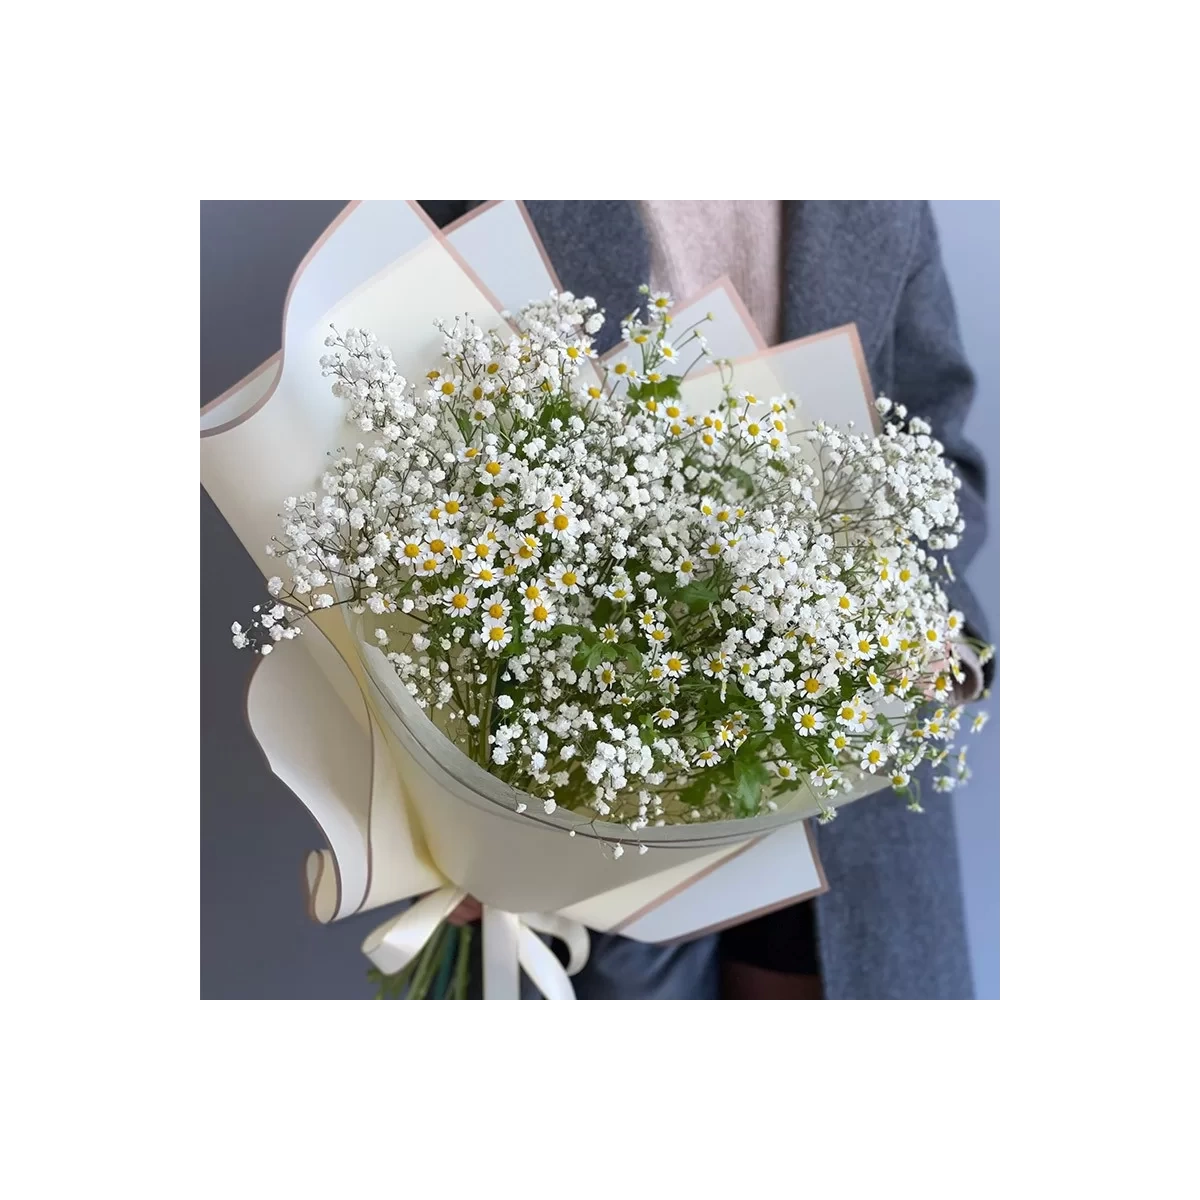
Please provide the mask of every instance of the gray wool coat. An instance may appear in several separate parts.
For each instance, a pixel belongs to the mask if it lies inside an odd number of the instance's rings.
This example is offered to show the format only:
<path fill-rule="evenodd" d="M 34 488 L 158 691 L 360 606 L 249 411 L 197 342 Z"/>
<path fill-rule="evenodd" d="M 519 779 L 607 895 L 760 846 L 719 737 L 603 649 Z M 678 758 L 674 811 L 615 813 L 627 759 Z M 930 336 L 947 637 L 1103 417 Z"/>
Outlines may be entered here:
<path fill-rule="evenodd" d="M 930 206 L 920 201 L 793 201 L 785 203 L 783 341 L 853 322 L 858 327 L 874 387 L 929 420 L 964 480 L 959 502 L 967 525 L 963 541 L 953 557 L 959 581 L 951 597 L 976 634 L 987 637 L 981 608 L 962 582 L 962 570 L 985 538 L 984 469 L 981 457 L 962 434 L 973 391 L 973 374 L 965 361 Z M 951 797 L 934 793 L 925 777 L 922 796 L 924 815 L 913 814 L 887 792 L 847 806 L 830 825 L 817 827 L 818 848 L 831 890 L 815 902 L 818 945 L 826 996 L 830 999 L 967 999 L 972 991 Z M 565 288 L 594 297 L 610 316 L 599 342 L 602 350 L 619 335 L 617 317 L 636 306 L 636 287 L 649 279 L 649 244 L 635 201 L 528 201 L 529 212 Z M 675 947 L 652 947 L 616 936 L 594 935 L 590 963 L 574 981 L 580 999 L 717 998 L 717 939 L 711 936 Z M 475 202 L 422 201 L 439 225 L 452 220 Z"/>

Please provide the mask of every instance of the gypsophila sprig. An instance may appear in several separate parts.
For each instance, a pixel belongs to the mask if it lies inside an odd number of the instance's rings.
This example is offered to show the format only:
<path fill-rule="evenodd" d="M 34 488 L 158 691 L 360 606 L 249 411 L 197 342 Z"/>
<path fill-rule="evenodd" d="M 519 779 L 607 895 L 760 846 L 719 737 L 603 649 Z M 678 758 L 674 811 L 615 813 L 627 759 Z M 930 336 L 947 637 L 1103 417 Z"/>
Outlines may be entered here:
<path fill-rule="evenodd" d="M 807 787 L 827 813 L 862 774 L 883 777 L 918 809 L 912 774 L 926 759 L 942 769 L 934 786 L 949 791 L 969 774 L 961 753 L 950 758 L 963 711 L 953 700 L 965 636 L 962 615 L 948 606 L 936 554 L 953 548 L 963 528 L 956 499 L 957 481 L 928 425 L 880 397 L 881 432 L 795 427 L 795 400 L 738 391 L 729 366 L 720 363 L 725 399 L 710 412 L 687 411 L 679 388 L 691 367 L 709 356 L 700 328 L 673 330 L 670 297 L 644 289 L 645 305 L 621 323 L 635 354 L 608 370 L 597 368 L 592 340 L 604 321 L 593 300 L 562 293 L 522 309 L 513 332 L 486 331 L 467 319 L 441 324 L 443 360 L 418 381 L 402 378 L 388 350 L 364 329 L 331 333 L 321 365 L 360 440 L 336 459 L 316 491 L 286 500 L 281 535 L 271 549 L 287 567 L 248 630 L 233 626 L 234 644 L 268 651 L 312 611 L 344 602 L 369 615 L 375 638 L 415 701 L 454 735 L 466 754 L 552 812 L 559 805 L 631 828 L 752 815 L 775 808 L 781 794 Z"/>

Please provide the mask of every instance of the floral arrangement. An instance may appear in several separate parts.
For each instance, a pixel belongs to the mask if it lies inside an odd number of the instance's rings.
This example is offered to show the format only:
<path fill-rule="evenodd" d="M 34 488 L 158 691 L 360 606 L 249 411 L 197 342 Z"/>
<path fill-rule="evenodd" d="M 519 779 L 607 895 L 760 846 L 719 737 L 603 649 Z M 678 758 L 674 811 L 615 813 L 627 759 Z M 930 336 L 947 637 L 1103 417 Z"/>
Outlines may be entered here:
<path fill-rule="evenodd" d="M 964 751 L 953 750 L 964 712 L 954 699 L 967 634 L 939 583 L 962 528 L 955 478 L 929 425 L 880 397 L 881 431 L 794 427 L 795 399 L 754 396 L 736 388 L 730 364 L 719 360 L 724 400 L 710 412 L 685 411 L 680 383 L 708 354 L 702 325 L 674 330 L 669 296 L 644 289 L 644 306 L 621 323 L 641 362 L 599 366 L 593 342 L 604 318 L 593 300 L 560 292 L 519 312 L 513 332 L 486 331 L 467 319 L 444 323 L 442 362 L 419 382 L 400 377 L 388 349 L 363 329 L 332 333 L 321 365 L 362 440 L 331 465 L 317 491 L 288 499 L 273 553 L 285 562 L 290 579 L 275 576 L 250 628 L 233 625 L 233 644 L 269 654 L 312 610 L 344 603 L 363 615 L 409 694 L 471 758 L 551 812 L 559 806 L 637 830 L 649 825 L 753 817 L 807 788 L 827 820 L 860 774 L 882 775 L 919 812 L 914 770 L 925 760 L 940 768 L 934 786 L 949 791 L 968 776 Z"/>

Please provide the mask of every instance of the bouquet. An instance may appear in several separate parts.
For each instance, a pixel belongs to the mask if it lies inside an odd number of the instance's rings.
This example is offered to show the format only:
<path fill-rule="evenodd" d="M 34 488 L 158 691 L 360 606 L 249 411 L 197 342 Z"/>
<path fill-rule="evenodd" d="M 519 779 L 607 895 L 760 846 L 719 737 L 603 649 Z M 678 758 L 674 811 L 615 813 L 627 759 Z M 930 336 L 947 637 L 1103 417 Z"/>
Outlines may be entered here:
<path fill-rule="evenodd" d="M 620 322 L 627 353 L 601 362 L 594 345 L 605 318 L 593 300 L 559 290 L 523 307 L 507 326 L 489 327 L 468 315 L 436 320 L 441 358 L 410 379 L 370 329 L 336 326 L 325 337 L 320 369 L 355 436 L 325 469 L 318 488 L 289 497 L 267 555 L 279 566 L 251 622 L 233 625 L 233 645 L 268 655 L 334 608 L 350 621 L 378 712 L 410 755 L 431 744 L 442 764 L 459 754 L 475 766 L 467 786 L 512 817 L 600 841 L 612 860 L 671 843 L 706 848 L 815 813 L 827 822 L 845 800 L 888 785 L 920 812 L 914 769 L 925 760 L 939 769 L 934 786 L 947 791 L 968 777 L 964 750 L 954 749 L 964 712 L 954 699 L 967 635 L 939 582 L 963 527 L 955 496 L 959 484 L 928 424 L 880 396 L 870 428 L 805 421 L 796 396 L 746 391 L 733 364 L 710 350 L 712 313 L 680 323 L 671 297 L 644 287 L 638 308 Z M 379 971 L 381 995 L 464 996 L 470 934 L 440 922 L 494 843 L 484 837 L 447 875 L 458 885 L 431 907 L 432 931 L 396 972 Z M 439 834 L 450 802 L 413 801 L 443 867 L 467 837 L 457 821 Z M 688 377 L 715 376 L 698 408 Z M 567 843 L 535 853 L 538 870 Z M 530 928 L 560 932 L 548 916 Z"/>

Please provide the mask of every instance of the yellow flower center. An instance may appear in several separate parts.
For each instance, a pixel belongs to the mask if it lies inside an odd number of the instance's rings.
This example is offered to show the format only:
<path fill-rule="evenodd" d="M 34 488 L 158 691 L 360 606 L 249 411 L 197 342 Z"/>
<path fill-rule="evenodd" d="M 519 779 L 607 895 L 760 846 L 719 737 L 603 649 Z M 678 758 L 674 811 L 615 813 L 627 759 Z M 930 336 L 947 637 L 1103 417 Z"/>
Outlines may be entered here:
<path fill-rule="evenodd" d="M 455 594 L 452 599 L 452 604 L 454 608 L 462 610 L 468 606 L 469 600 L 467 595 L 461 592 Z"/>
<path fill-rule="evenodd" d="M 441 390 L 444 395 L 452 395 L 455 390 L 455 384 L 452 382 L 447 380 L 441 385 Z"/>
<path fill-rule="evenodd" d="M 490 461 L 485 466 L 485 472 L 494 477 L 499 475 L 502 471 L 502 467 L 500 463 L 495 461 Z"/>
<path fill-rule="evenodd" d="M 433 553 L 438 554 L 443 553 L 446 548 L 446 543 L 441 538 L 430 541 L 430 548 Z"/>
<path fill-rule="evenodd" d="M 569 525 L 569 518 L 565 515 L 561 514 L 554 517 L 554 522 L 553 522 L 555 530 L 560 531 L 566 530 Z"/>
<path fill-rule="evenodd" d="M 501 619 L 504 615 L 504 607 L 502 603 L 497 602 L 492 604 L 489 608 L 489 616 L 495 619 Z"/>
<path fill-rule="evenodd" d="M 493 626 L 489 632 L 489 636 L 492 641 L 499 641 L 503 639 L 506 633 L 504 626 Z"/>
<path fill-rule="evenodd" d="M 547 609 L 542 605 L 538 605 L 534 609 L 532 614 L 535 621 L 542 622 L 546 620 L 549 614 Z"/>
<path fill-rule="evenodd" d="M 562 582 L 564 586 L 575 586 L 577 583 L 577 576 L 575 572 L 567 571 L 561 575 Z"/>

